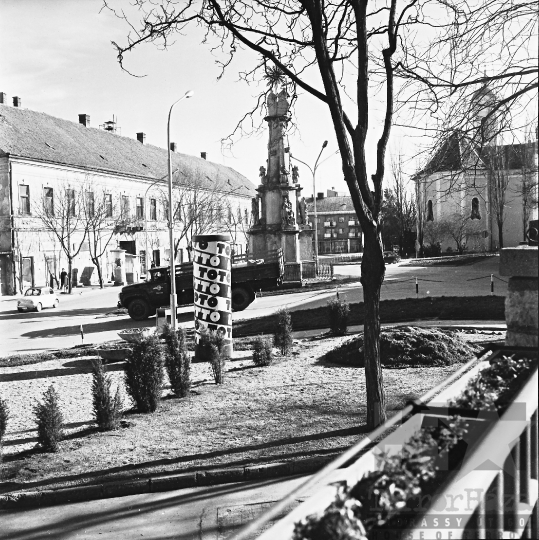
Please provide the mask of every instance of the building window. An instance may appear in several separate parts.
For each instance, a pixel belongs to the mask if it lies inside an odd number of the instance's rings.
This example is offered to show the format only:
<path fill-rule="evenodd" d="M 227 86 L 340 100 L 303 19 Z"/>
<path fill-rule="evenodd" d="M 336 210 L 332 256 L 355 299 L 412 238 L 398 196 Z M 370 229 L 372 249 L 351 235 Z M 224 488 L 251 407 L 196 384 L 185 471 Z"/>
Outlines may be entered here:
<path fill-rule="evenodd" d="M 427 204 L 427 216 L 426 220 L 429 221 L 434 221 L 433 209 L 433 205 L 432 200 L 429 200 Z"/>
<path fill-rule="evenodd" d="M 113 211 L 112 194 L 105 194 L 105 213 L 107 218 L 112 218 L 113 216 Z"/>
<path fill-rule="evenodd" d="M 338 218 L 339 223 L 344 223 L 345 219 L 342 215 L 341 217 Z"/>
<path fill-rule="evenodd" d="M 150 219 L 155 221 L 156 219 L 157 221 L 157 204 L 156 199 L 150 199 Z"/>
<path fill-rule="evenodd" d="M 67 215 L 70 216 L 75 216 L 76 214 L 75 190 L 73 189 L 68 188 L 67 190 L 66 188 L 67 210 Z"/>
<path fill-rule="evenodd" d="M 44 189 L 44 209 L 46 214 L 50 216 L 54 216 L 54 197 L 53 188 L 49 188 L 47 187 L 45 188 Z"/>
<path fill-rule="evenodd" d="M 482 218 L 481 217 L 479 209 L 479 200 L 476 196 L 472 199 L 471 210 L 471 218 L 472 220 L 476 219 L 480 220 Z"/>
<path fill-rule="evenodd" d="M 343 228 L 339 228 L 339 234 L 343 234 L 344 233 L 344 229 Z"/>
<path fill-rule="evenodd" d="M 94 193 L 92 192 L 86 192 L 86 208 L 88 217 L 93 217 L 95 213 L 95 206 Z"/>
<path fill-rule="evenodd" d="M 142 197 L 137 197 L 136 200 L 136 218 L 139 219 L 143 219 L 144 217 L 144 203 Z"/>
<path fill-rule="evenodd" d="M 244 221 L 247 225 L 249 222 L 249 214 L 247 208 L 245 208 L 244 211 Z"/>
<path fill-rule="evenodd" d="M 163 212 L 164 220 L 169 221 L 169 206 L 167 201 L 166 201 L 164 202 L 163 203 Z"/>
<path fill-rule="evenodd" d="M 122 195 L 121 200 L 121 218 L 126 219 L 130 217 L 130 210 L 129 197 L 125 195 Z"/>
<path fill-rule="evenodd" d="M 29 186 L 25 185 L 19 185 L 20 214 L 25 215 L 30 215 L 30 203 Z"/>

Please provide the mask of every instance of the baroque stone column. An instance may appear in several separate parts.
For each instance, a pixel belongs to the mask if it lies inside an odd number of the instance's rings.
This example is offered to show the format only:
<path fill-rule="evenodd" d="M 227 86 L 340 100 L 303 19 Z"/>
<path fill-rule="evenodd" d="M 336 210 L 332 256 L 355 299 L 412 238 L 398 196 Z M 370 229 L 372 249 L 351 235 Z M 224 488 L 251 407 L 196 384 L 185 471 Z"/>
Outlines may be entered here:
<path fill-rule="evenodd" d="M 289 180 L 290 172 L 285 161 L 285 147 L 284 138 L 289 120 L 289 105 L 287 93 L 284 89 L 277 94 L 270 92 L 267 100 L 268 116 L 264 119 L 268 122 L 269 132 L 267 167 L 260 167 L 260 184 L 257 189 L 258 195 L 252 202 L 253 225 L 249 232 L 250 244 L 250 256 L 256 259 L 265 258 L 270 250 L 282 247 L 285 264 L 285 281 L 301 281 L 301 268 L 299 242 L 299 229 L 297 217 L 297 191 L 300 187 Z"/>

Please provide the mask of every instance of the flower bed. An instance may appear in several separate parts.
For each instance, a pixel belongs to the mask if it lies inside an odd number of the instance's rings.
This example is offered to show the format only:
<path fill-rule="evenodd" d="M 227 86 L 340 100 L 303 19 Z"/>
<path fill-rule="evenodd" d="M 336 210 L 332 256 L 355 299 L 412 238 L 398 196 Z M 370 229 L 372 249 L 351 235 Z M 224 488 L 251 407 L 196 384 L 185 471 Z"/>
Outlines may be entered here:
<path fill-rule="evenodd" d="M 506 356 L 494 354 L 489 364 L 481 363 L 482 369 L 467 375 L 467 382 L 446 403 L 446 414 L 437 406 L 427 414 L 416 414 L 348 468 L 337 472 L 333 480 L 341 480 L 339 487 L 325 486 L 260 538 L 292 538 L 296 540 L 342 540 L 384 538 L 398 538 L 427 510 L 420 505 L 423 500 L 432 500 L 448 484 L 452 482 L 467 461 L 469 454 L 497 423 L 493 416 L 503 415 L 513 399 L 531 379 L 536 380 L 537 360 L 521 354 Z M 488 412 L 478 414 L 478 410 Z M 457 410 L 462 416 L 455 415 Z"/>

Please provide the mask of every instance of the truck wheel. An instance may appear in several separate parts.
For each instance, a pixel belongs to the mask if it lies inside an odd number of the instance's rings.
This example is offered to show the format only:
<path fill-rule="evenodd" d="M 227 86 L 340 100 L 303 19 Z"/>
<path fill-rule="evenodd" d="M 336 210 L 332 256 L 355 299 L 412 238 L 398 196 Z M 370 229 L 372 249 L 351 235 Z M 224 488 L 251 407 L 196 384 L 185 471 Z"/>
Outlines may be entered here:
<path fill-rule="evenodd" d="M 147 319 L 150 315 L 150 307 L 146 301 L 142 299 L 136 299 L 131 301 L 128 307 L 128 312 L 130 317 L 135 320 L 140 321 Z"/>
<path fill-rule="evenodd" d="M 233 311 L 241 311 L 245 309 L 252 303 L 254 295 L 251 291 L 244 287 L 238 286 L 240 287 L 233 287 L 232 292 L 232 307 Z"/>

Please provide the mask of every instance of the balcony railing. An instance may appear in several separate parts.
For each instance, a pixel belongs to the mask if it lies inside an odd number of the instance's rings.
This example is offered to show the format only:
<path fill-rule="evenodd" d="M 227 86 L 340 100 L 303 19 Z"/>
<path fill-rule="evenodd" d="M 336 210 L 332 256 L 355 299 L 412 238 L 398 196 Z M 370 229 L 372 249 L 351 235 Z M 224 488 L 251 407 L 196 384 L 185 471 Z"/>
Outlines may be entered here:
<path fill-rule="evenodd" d="M 405 442 L 424 422 L 426 418 L 449 418 L 453 414 L 463 414 L 475 425 L 477 437 L 471 441 L 462 464 L 435 493 L 424 502 L 428 507 L 417 514 L 411 524 L 408 520 L 408 529 L 400 529 L 397 537 L 414 539 L 427 538 L 538 538 L 538 444 L 537 389 L 538 379 L 537 367 L 500 418 L 487 411 L 452 412 L 449 404 L 465 387 L 468 381 L 501 354 L 516 355 L 537 359 L 537 350 L 502 347 L 500 352 L 484 354 L 465 365 L 445 381 L 412 404 L 407 406 L 300 486 L 296 488 L 285 498 L 234 536 L 234 540 L 245 540 L 249 538 L 290 540 L 295 523 L 306 516 L 322 512 L 334 499 L 338 482 L 353 485 L 369 470 L 377 465 L 377 452 L 398 452 Z M 281 516 L 283 511 L 314 486 L 316 490 L 308 499 L 268 530 L 269 523 Z M 374 449 L 365 452 L 372 440 L 380 440 Z"/>

